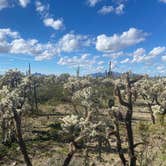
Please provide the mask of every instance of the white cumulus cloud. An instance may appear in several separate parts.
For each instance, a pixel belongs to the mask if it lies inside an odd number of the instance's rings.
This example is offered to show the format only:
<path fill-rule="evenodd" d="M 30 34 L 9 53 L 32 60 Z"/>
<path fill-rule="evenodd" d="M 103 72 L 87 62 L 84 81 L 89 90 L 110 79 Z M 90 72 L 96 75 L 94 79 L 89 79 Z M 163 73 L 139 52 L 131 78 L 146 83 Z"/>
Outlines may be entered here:
<path fill-rule="evenodd" d="M 83 67 L 89 67 L 96 63 L 96 57 L 94 57 L 91 59 L 88 57 L 91 55 L 87 54 L 82 54 L 81 56 L 77 56 L 69 57 L 68 56 L 62 57 L 59 59 L 58 64 L 63 65 L 69 66 L 70 67 L 74 67 L 78 66 Z"/>
<path fill-rule="evenodd" d="M 19 38 L 19 36 L 18 32 L 12 31 L 12 30 L 8 28 L 4 29 L 6 28 L 2 29 L 0 29 L 0 53 L 9 52 L 11 45 L 10 47 L 10 42 L 7 41 L 14 39 Z"/>
<path fill-rule="evenodd" d="M 24 8 L 30 3 L 30 0 L 19 0 L 20 5 Z"/>
<path fill-rule="evenodd" d="M 118 15 L 120 15 L 124 13 L 124 8 L 125 8 L 124 4 L 120 4 L 116 7 L 110 6 L 104 6 L 99 10 L 98 11 L 99 14 L 105 15 L 110 13 L 114 13 Z"/>
<path fill-rule="evenodd" d="M 158 46 L 160 47 L 156 47 L 151 50 L 149 54 L 149 56 L 153 56 L 154 57 L 161 54 L 162 53 L 166 50 L 166 47 L 162 47 Z"/>
<path fill-rule="evenodd" d="M 144 31 L 134 28 L 130 28 L 128 31 L 124 32 L 120 35 L 119 34 L 115 34 L 112 36 L 108 36 L 104 34 L 97 36 L 96 47 L 97 50 L 107 52 L 120 50 L 125 48 L 139 43 L 144 41 L 146 36 L 147 36 L 147 33 L 143 32 Z"/>
<path fill-rule="evenodd" d="M 64 26 L 63 20 L 62 18 L 58 18 L 56 19 L 51 16 L 49 12 L 49 7 L 48 3 L 47 5 L 42 4 L 41 1 L 37 0 L 35 4 L 36 8 L 36 11 L 40 14 L 41 18 L 42 19 L 44 24 L 46 27 L 50 27 L 54 29 L 55 30 L 59 30 L 63 28 Z"/>
<path fill-rule="evenodd" d="M 30 2 L 30 0 L 0 0 L 0 10 L 5 9 L 3 8 L 8 8 L 17 6 L 18 4 L 22 7 L 25 8 Z"/>
<path fill-rule="evenodd" d="M 99 63 L 97 59 L 100 57 L 96 56 L 93 56 L 93 58 L 90 54 L 84 53 L 86 54 L 81 54 L 83 55 L 68 57 L 70 56 L 61 57 L 58 62 L 59 65 L 75 68 L 79 66 L 82 68 L 80 69 L 85 71 L 84 72 L 86 71 L 86 73 L 100 72 L 104 70 L 103 61 L 99 61 Z"/>
<path fill-rule="evenodd" d="M 120 62 L 122 64 L 127 63 L 131 60 L 128 58 L 125 59 Z"/>
<path fill-rule="evenodd" d="M 98 13 L 104 15 L 114 12 L 114 7 L 112 6 L 103 6 L 99 11 L 98 9 Z"/>
<path fill-rule="evenodd" d="M 69 33 L 65 35 L 59 40 L 58 45 L 59 49 L 61 49 L 61 51 L 68 52 L 70 52 L 74 50 L 78 50 L 80 48 L 86 46 L 90 46 L 91 44 L 91 40 L 87 37 L 89 36 L 83 35 L 78 35 L 71 33 Z"/>
<path fill-rule="evenodd" d="M 63 26 L 63 20 L 61 19 L 54 20 L 53 18 L 47 18 L 43 20 L 45 26 L 50 27 L 51 27 L 56 30 L 58 30 L 62 28 Z"/>
<path fill-rule="evenodd" d="M 146 53 L 146 50 L 142 48 L 137 49 L 133 54 L 133 58 L 132 62 L 145 62 L 150 60 L 156 57 L 157 56 L 158 56 L 164 53 L 166 49 L 166 47 L 162 47 L 158 46 L 160 47 L 155 47 L 148 53 Z"/>
<path fill-rule="evenodd" d="M 90 7 L 94 7 L 97 3 L 101 2 L 103 0 L 87 0 L 87 2 Z"/>
<path fill-rule="evenodd" d="M 115 9 L 115 13 L 119 15 L 124 13 L 124 8 L 125 8 L 124 4 L 119 4 Z"/>
<path fill-rule="evenodd" d="M 142 48 L 139 48 L 135 51 L 134 52 L 132 55 L 133 57 L 132 63 L 136 62 L 140 62 L 144 60 L 142 59 L 144 59 L 146 50 Z"/>
<path fill-rule="evenodd" d="M 98 11 L 99 14 L 105 15 L 110 13 L 114 13 L 118 15 L 120 15 L 124 13 L 124 8 L 125 8 L 124 4 L 120 4 L 116 7 L 114 7 L 110 5 L 106 6 L 104 6 L 99 10 Z"/>
<path fill-rule="evenodd" d="M 78 51 L 84 47 L 89 47 L 91 44 L 90 40 L 87 36 L 71 33 L 69 33 L 65 35 L 57 41 L 55 42 L 40 43 L 38 40 L 34 39 L 23 39 L 18 32 L 12 30 L 8 28 L 6 29 L 0 29 L 0 53 L 20 54 L 34 56 L 35 59 L 38 60 L 50 59 L 54 57 L 55 56 L 59 56 L 62 52 L 66 52 L 66 53 Z M 85 56 L 81 58 L 87 58 Z"/>

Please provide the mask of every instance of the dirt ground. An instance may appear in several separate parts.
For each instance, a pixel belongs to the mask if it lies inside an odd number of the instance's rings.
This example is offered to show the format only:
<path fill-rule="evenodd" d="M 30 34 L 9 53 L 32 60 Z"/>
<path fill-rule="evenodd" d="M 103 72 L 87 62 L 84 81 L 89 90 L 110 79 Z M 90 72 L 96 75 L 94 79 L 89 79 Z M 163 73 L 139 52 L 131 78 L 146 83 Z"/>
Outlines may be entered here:
<path fill-rule="evenodd" d="M 69 105 L 49 106 L 43 105 L 39 107 L 42 111 L 38 115 L 34 115 L 30 117 L 25 117 L 22 121 L 22 127 L 25 134 L 24 135 L 25 140 L 28 150 L 31 159 L 34 166 L 61 166 L 66 155 L 68 151 L 68 144 L 64 142 L 58 137 L 57 133 L 60 122 L 59 119 L 68 114 L 71 114 L 73 108 Z M 148 137 L 148 145 L 151 149 L 147 152 L 147 156 L 152 153 L 154 154 L 150 156 L 155 159 L 151 166 L 166 166 L 166 156 L 163 155 L 163 151 L 165 154 L 166 148 L 162 146 L 166 146 L 165 126 L 155 125 L 151 125 L 150 115 L 146 109 L 142 107 L 142 108 L 136 106 L 134 110 L 133 119 L 133 125 L 135 140 L 135 142 L 139 142 L 141 139 L 139 128 L 139 123 L 142 122 L 149 125 L 150 134 Z M 102 153 L 102 157 L 103 159 L 101 163 L 97 159 L 98 155 L 95 151 L 89 152 L 89 162 L 93 163 L 94 162 L 96 166 L 120 166 L 121 164 L 118 155 L 116 151 L 115 141 L 115 137 L 113 136 L 109 139 L 111 146 L 111 151 Z M 15 165 L 21 166 L 25 165 L 21 154 L 18 146 L 16 143 L 10 147 L 6 148 L 1 147 L 1 152 L 4 148 L 4 152 L 0 154 L 0 165 L 5 166 L 17 166 Z M 79 151 L 75 156 L 71 163 L 71 166 L 82 166 L 84 162 L 83 152 Z M 125 137 L 123 141 L 123 146 L 125 147 L 127 146 Z M 136 151 L 140 151 L 142 147 L 140 146 Z M 162 154 L 160 157 L 160 153 Z"/>

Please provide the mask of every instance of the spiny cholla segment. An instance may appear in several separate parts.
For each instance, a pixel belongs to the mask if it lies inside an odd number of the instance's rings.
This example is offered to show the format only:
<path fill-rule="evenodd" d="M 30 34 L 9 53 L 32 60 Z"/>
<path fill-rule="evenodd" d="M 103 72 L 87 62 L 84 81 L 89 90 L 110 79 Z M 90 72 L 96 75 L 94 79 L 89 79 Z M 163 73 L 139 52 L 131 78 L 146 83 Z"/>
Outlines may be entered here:
<path fill-rule="evenodd" d="M 72 94 L 78 90 L 79 90 L 86 87 L 90 86 L 91 83 L 90 82 L 88 79 L 78 79 L 74 77 L 70 77 L 69 76 L 68 81 L 65 85 L 64 83 L 64 89 L 68 90 L 71 94 Z"/>
<path fill-rule="evenodd" d="M 90 121 L 76 115 L 70 115 L 72 116 L 67 116 L 62 119 L 62 123 L 63 122 L 61 126 L 62 126 L 64 132 L 65 132 L 73 136 L 75 136 L 79 133 L 81 133 L 81 135 L 83 135 L 87 138 L 91 138 L 95 137 L 100 134 L 98 128 L 104 128 L 102 127 L 106 128 L 106 124 L 100 121 L 98 123 L 94 123 Z"/>
<path fill-rule="evenodd" d="M 138 94 L 143 96 L 147 103 L 149 103 L 153 101 L 153 106 L 152 108 L 154 112 L 154 114 L 157 113 L 163 113 L 166 108 L 166 80 L 165 78 L 155 79 L 148 79 L 146 78 L 139 81 L 135 84 L 135 88 L 137 89 Z"/>
<path fill-rule="evenodd" d="M 86 116 L 84 117 L 83 117 L 80 115 L 75 115 L 67 116 L 62 119 L 62 127 L 64 132 L 69 134 L 73 136 L 75 138 L 79 136 L 82 136 L 87 139 L 91 139 L 100 135 L 103 131 L 106 136 L 106 124 L 96 119 L 95 122 L 91 117 L 95 116 L 96 111 L 98 108 L 99 102 L 98 91 L 94 88 L 92 83 L 87 79 L 75 78 L 71 78 L 70 76 L 69 81 L 69 82 L 64 85 L 64 88 L 69 90 L 71 92 L 72 100 L 73 102 L 77 102 L 80 105 L 86 107 L 88 112 Z M 103 129 L 102 131 L 100 130 Z"/>
<path fill-rule="evenodd" d="M 75 101 L 80 102 L 81 105 L 86 107 L 88 108 L 97 107 L 98 104 L 99 106 L 99 101 L 97 97 L 97 91 L 95 90 L 91 87 L 88 87 L 84 88 L 75 92 L 73 95 L 72 100 Z"/>
<path fill-rule="evenodd" d="M 31 78 L 29 75 L 28 77 L 24 77 L 19 85 L 11 90 L 8 86 L 3 86 L 2 90 L 0 90 L 1 101 L 0 102 L 0 109 L 3 113 L 3 116 L 7 117 L 8 115 L 9 117 L 13 116 L 13 114 L 12 109 L 16 109 L 18 113 L 22 111 L 24 107 L 23 106 L 25 99 L 27 91 L 28 93 L 28 88 L 31 82 Z"/>

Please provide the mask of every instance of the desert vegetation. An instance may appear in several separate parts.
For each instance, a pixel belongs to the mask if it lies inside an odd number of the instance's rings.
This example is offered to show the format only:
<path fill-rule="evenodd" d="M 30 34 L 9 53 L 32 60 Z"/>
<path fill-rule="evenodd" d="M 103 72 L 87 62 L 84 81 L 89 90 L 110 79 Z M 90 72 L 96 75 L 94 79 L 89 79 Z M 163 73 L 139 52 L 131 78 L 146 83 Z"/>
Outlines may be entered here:
<path fill-rule="evenodd" d="M 166 112 L 166 78 L 162 77 L 158 78 L 154 77 L 152 78 L 145 75 L 134 75 L 130 72 L 125 73 L 118 77 L 114 77 L 110 74 L 103 77 L 81 76 L 71 76 L 68 74 L 62 74 L 58 76 L 52 75 L 39 75 L 31 74 L 30 70 L 25 74 L 17 70 L 10 70 L 0 77 L 0 125 L 1 123 L 0 137 L 1 141 L 0 146 L 0 165 L 5 166 L 9 165 L 46 166 L 112 166 L 116 165 L 123 166 L 165 166 L 166 164 L 166 124 L 164 119 Z"/>

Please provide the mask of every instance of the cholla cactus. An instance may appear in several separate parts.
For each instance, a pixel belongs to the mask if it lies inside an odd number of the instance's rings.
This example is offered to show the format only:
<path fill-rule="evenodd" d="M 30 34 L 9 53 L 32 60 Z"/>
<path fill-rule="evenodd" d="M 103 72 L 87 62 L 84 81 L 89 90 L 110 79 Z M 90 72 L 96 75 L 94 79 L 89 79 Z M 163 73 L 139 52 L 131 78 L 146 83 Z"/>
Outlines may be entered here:
<path fill-rule="evenodd" d="M 4 86 L 0 92 L 1 99 L 0 104 L 0 111 L 2 114 L 2 121 L 3 125 L 1 126 L 3 127 L 2 129 L 4 137 L 4 141 L 8 140 L 8 136 L 10 141 L 11 132 L 12 133 L 14 133 L 16 138 L 18 138 L 19 145 L 23 155 L 25 161 L 28 166 L 31 166 L 31 163 L 27 153 L 25 144 L 22 137 L 21 124 L 21 114 L 23 110 L 26 99 L 26 94 L 28 93 L 29 85 L 30 81 L 31 83 L 31 77 L 29 76 L 27 77 L 25 77 L 20 80 L 21 81 L 13 84 L 17 86 L 8 86 Z M 7 124 L 6 126 L 5 122 L 7 122 Z M 8 125 L 9 124 L 13 124 L 14 125 Z M 14 120 L 15 125 L 13 123 Z M 7 125 L 8 128 L 6 128 Z M 17 132 L 17 137 L 16 135 Z"/>
<path fill-rule="evenodd" d="M 67 129 L 71 131 L 71 127 L 72 129 L 76 129 L 80 128 L 82 131 L 83 125 L 85 130 L 87 124 L 89 125 L 91 117 L 92 117 L 94 112 L 96 112 L 97 107 L 99 102 L 97 99 L 97 91 L 95 90 L 91 87 L 86 87 L 77 91 L 73 94 L 72 99 L 73 101 L 78 103 L 82 106 L 86 107 L 87 108 L 87 112 L 85 117 L 78 117 L 78 115 L 76 115 L 66 116 L 66 117 L 62 119 L 64 123 L 62 127 Z M 66 126 L 70 126 L 69 128 Z M 88 84 L 83 84 L 86 85 Z M 83 85 L 82 87 L 84 87 Z"/>
<path fill-rule="evenodd" d="M 6 108 L 12 112 L 12 108 L 18 109 L 18 108 L 22 107 L 24 101 L 26 96 L 26 94 L 28 91 L 28 87 L 30 83 L 30 77 L 26 77 L 24 78 L 23 78 L 21 83 L 15 88 L 12 90 L 10 90 L 7 86 L 3 86 L 2 90 L 0 90 L 0 94 L 1 98 L 2 98 L 0 104 L 1 102 L 1 109 Z"/>
<path fill-rule="evenodd" d="M 113 80 L 115 81 L 113 82 L 115 86 L 123 86 L 124 84 L 124 80 L 122 79 L 115 79 L 117 80 Z"/>
<path fill-rule="evenodd" d="M 7 85 L 6 86 L 11 89 L 17 87 L 20 83 L 22 79 L 23 75 L 21 72 L 16 69 L 14 70 L 10 70 L 7 72 L 6 73 L 1 79 L 1 86 Z"/>
<path fill-rule="evenodd" d="M 102 84 L 106 85 L 107 86 L 113 86 L 113 82 L 111 78 L 109 77 L 106 78 L 102 80 Z"/>
<path fill-rule="evenodd" d="M 105 122 L 102 122 L 98 120 L 96 112 L 98 109 L 100 101 L 99 100 L 99 95 L 98 91 L 94 88 L 93 84 L 87 79 L 81 79 L 73 78 L 69 77 L 69 82 L 64 85 L 64 88 L 71 92 L 70 93 L 72 97 L 72 102 L 76 103 L 80 106 L 82 106 L 85 108 L 86 112 L 85 116 L 80 115 L 75 115 L 67 116 L 62 119 L 62 124 L 63 132 L 69 134 L 71 137 L 70 144 L 69 153 L 67 157 L 64 162 L 64 165 L 68 165 L 73 155 L 79 147 L 79 144 L 83 143 L 83 145 L 86 145 L 86 143 L 90 142 L 99 138 L 102 137 L 106 138 L 107 128 Z"/>
<path fill-rule="evenodd" d="M 161 106 L 157 105 L 153 106 L 152 105 L 152 109 L 156 120 L 157 119 L 160 123 L 162 126 L 164 123 L 165 110 L 166 109 Z"/>
<path fill-rule="evenodd" d="M 78 133 L 78 132 L 80 129 L 80 120 L 77 115 L 70 115 L 72 116 L 67 116 L 62 119 L 62 123 L 61 125 L 63 129 L 64 132 L 68 134 L 70 134 L 71 137 L 75 137 Z"/>
<path fill-rule="evenodd" d="M 68 92 L 69 91 L 70 94 L 72 94 L 78 90 L 82 89 L 83 88 L 88 87 L 90 85 L 90 81 L 87 79 L 80 79 L 73 77 L 69 77 L 68 80 L 68 82 L 64 84 L 64 90 L 65 88 Z"/>
<path fill-rule="evenodd" d="M 161 109 L 162 108 L 158 105 L 154 105 L 153 107 L 152 105 L 152 109 L 155 115 L 159 113 L 160 113 Z"/>
<path fill-rule="evenodd" d="M 99 98 L 97 92 L 94 87 L 92 83 L 91 82 L 90 78 L 81 78 L 69 77 L 69 81 L 65 84 L 64 85 L 64 89 L 69 93 L 67 94 L 71 96 L 67 98 L 69 99 L 68 100 L 72 105 L 74 109 L 73 109 L 76 114 L 82 114 L 84 111 L 86 116 L 88 111 L 93 107 L 93 110 L 97 109 L 97 105 L 99 105 Z"/>
<path fill-rule="evenodd" d="M 18 114 L 22 114 L 21 113 L 23 109 L 22 109 L 24 105 L 25 101 L 25 95 L 27 91 L 27 89 L 26 89 L 30 82 L 30 78 L 25 77 L 19 85 L 17 85 L 17 87 L 12 90 L 11 89 L 10 87 L 4 86 L 3 86 L 2 90 L 0 90 L 1 101 L 0 102 L 0 108 L 2 115 L 2 122 L 12 123 L 14 117 L 14 113 L 13 110 L 15 110 Z M 7 128 L 5 132 L 4 130 L 5 133 L 3 133 L 4 137 L 4 141 L 5 143 L 8 139 L 11 140 L 11 138 L 9 137 L 11 132 L 11 130 L 15 130 L 14 129 L 14 127 L 12 125 L 11 128 Z M 5 137 L 8 136 L 9 138 Z M 13 132 L 15 131 L 12 131 Z"/>
<path fill-rule="evenodd" d="M 124 81 L 122 81 L 122 85 L 117 84 L 116 86 L 115 84 L 115 93 L 118 98 L 119 102 L 122 106 L 126 107 L 125 122 L 126 132 L 127 130 L 128 147 L 129 165 L 136 165 L 136 158 L 134 146 L 134 139 L 132 125 L 133 107 L 133 99 L 135 96 L 135 90 L 134 86 L 136 82 L 137 82 L 144 77 L 142 76 L 140 76 L 136 78 L 133 78 L 129 75 L 132 75 L 128 72 L 129 73 L 124 74 Z M 123 165 L 126 165 L 126 161 L 123 155 L 122 157 L 120 152 L 119 155 L 123 163 Z M 123 97 L 122 90 L 126 91 L 125 92 Z"/>
<path fill-rule="evenodd" d="M 62 126 L 61 124 L 64 133 L 68 134 L 72 137 L 73 141 L 78 139 L 77 138 L 77 137 L 81 137 L 78 142 L 80 142 L 82 140 L 86 140 L 91 141 L 95 139 L 101 135 L 101 134 L 106 136 L 108 128 L 108 127 L 105 122 L 100 121 L 96 122 L 91 121 L 89 118 L 85 118 L 79 117 L 76 115 L 70 115 L 72 116 L 67 116 L 62 119 Z"/>
<path fill-rule="evenodd" d="M 88 88 L 84 88 L 75 92 L 73 95 L 72 100 L 78 103 L 78 102 L 83 106 L 87 107 L 89 109 L 93 107 L 94 108 L 95 108 L 99 105 L 99 101 L 97 97 L 97 91 L 95 90 L 91 87 L 86 87 Z"/>
<path fill-rule="evenodd" d="M 141 80 L 136 84 L 137 90 L 140 96 L 142 96 L 143 99 L 147 105 L 150 113 L 153 124 L 155 124 L 155 121 L 156 113 L 159 114 L 163 114 L 163 116 L 166 112 L 166 85 L 165 87 L 166 82 L 165 79 L 162 78 L 158 80 L 154 79 L 146 79 L 148 78 Z M 156 108 L 158 109 L 155 109 Z"/>
<path fill-rule="evenodd" d="M 94 122 L 90 120 L 89 116 L 88 116 L 85 118 L 79 117 L 75 115 L 70 115 L 72 116 L 67 116 L 62 119 L 63 122 L 62 125 L 63 132 L 68 134 L 70 137 L 69 152 L 65 160 L 63 165 L 69 165 L 70 162 L 77 149 L 81 149 L 85 147 L 88 148 L 88 146 L 85 146 L 90 142 L 95 141 L 102 137 L 106 137 L 107 128 L 105 123 L 103 122 Z"/>

